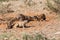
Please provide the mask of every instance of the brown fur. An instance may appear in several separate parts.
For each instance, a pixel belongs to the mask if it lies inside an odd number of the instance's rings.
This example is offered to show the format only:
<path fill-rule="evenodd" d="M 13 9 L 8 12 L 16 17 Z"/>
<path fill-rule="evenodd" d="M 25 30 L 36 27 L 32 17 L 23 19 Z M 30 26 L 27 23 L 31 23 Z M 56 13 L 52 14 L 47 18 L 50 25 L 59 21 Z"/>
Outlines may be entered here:
<path fill-rule="evenodd" d="M 38 21 L 43 20 L 41 21 L 46 20 L 46 18 L 45 14 L 38 15 L 34 16 L 26 16 L 22 14 L 21 13 L 18 17 L 14 18 L 9 21 L 8 26 L 9 30 L 11 27 L 12 29 L 15 24 L 12 23 L 18 20 L 19 21 L 27 21 L 26 23 L 22 22 L 25 24 L 21 25 L 25 27 L 27 23 L 29 23 L 31 21 Z M 18 23 L 19 25 L 21 24 L 19 23 Z"/>

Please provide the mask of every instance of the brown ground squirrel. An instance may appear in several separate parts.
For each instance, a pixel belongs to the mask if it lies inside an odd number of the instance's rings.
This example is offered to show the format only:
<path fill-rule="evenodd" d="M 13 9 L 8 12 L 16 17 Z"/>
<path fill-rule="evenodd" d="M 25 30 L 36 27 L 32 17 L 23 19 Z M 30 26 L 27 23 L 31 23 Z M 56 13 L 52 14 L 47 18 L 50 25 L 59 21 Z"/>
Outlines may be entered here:
<path fill-rule="evenodd" d="M 20 27 L 26 27 L 28 25 L 25 25 L 31 21 L 38 21 L 43 20 L 41 21 L 46 20 L 46 15 L 44 14 L 32 16 L 28 16 L 21 14 L 16 18 L 13 18 L 10 22 L 9 20 L 8 26 L 9 30 L 11 27 L 12 29 L 14 25 Z M 20 22 L 14 23 L 14 22 L 18 20 Z"/>

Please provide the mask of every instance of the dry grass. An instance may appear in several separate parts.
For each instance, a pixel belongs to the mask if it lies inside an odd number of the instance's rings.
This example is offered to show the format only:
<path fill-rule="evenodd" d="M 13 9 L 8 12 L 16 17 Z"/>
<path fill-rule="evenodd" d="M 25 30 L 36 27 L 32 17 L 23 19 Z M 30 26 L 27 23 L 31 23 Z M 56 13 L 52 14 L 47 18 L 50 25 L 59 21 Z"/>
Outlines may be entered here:
<path fill-rule="evenodd" d="M 7 3 L 1 3 L 0 1 L 0 13 L 4 13 L 2 14 L 7 13 L 8 13 L 15 12 L 9 8 L 11 4 Z"/>
<path fill-rule="evenodd" d="M 25 33 L 23 36 L 23 40 L 57 40 L 55 38 L 51 39 L 48 38 L 43 36 L 43 35 L 38 33 L 34 33 L 34 35 L 29 34 Z"/>
<path fill-rule="evenodd" d="M 0 0 L 0 2 L 6 1 L 10 1 L 8 0 Z"/>
<path fill-rule="evenodd" d="M 5 32 L 5 33 L 0 34 L 0 40 L 18 40 L 18 38 L 16 38 L 16 36 L 12 33 Z"/>
<path fill-rule="evenodd" d="M 60 14 L 60 8 L 59 4 L 60 6 L 60 1 L 58 0 L 47 0 L 47 5 L 52 11 L 53 9 L 53 11 L 58 13 L 59 12 Z"/>
<path fill-rule="evenodd" d="M 51 39 L 48 38 L 43 36 L 42 34 L 36 33 L 32 34 L 23 32 L 25 33 L 22 34 L 22 37 L 17 38 L 16 35 L 12 34 L 14 33 L 9 33 L 5 32 L 1 34 L 0 35 L 0 40 L 22 40 L 20 39 L 25 40 L 55 40 L 55 38 Z"/>

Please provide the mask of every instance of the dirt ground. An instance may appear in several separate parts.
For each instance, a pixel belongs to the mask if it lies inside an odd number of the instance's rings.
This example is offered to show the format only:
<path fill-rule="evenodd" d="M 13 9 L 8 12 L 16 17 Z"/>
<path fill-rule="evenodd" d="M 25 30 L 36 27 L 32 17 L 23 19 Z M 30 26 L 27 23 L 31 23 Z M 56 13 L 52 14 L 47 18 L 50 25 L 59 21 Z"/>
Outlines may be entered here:
<path fill-rule="evenodd" d="M 30 33 L 34 32 L 38 31 L 36 32 L 41 32 L 45 35 L 47 35 L 45 36 L 51 38 L 57 35 L 60 35 L 60 34 L 54 34 L 60 32 L 60 19 L 59 15 L 54 12 L 53 12 L 49 9 L 47 9 L 45 3 L 43 3 L 47 0 L 44 0 L 41 5 L 37 7 L 37 9 L 32 8 L 27 9 L 29 8 L 24 9 L 26 8 L 23 9 L 25 10 L 20 12 L 23 13 L 25 15 L 30 16 L 39 15 L 44 13 L 46 16 L 46 21 L 32 21 L 27 24 L 28 25 L 32 26 L 33 27 L 25 28 L 17 28 L 7 29 L 6 31 L 7 25 L 7 24 L 3 22 L 4 23 L 0 23 L 0 34 L 5 33 L 3 32 L 12 33 L 17 36 L 20 36 L 20 33 L 25 32 Z M 0 15 L 0 19 L 7 19 L 12 17 L 13 18 L 18 16 L 19 12 L 17 11 L 18 12 L 11 13 L 7 13 L 3 15 L 3 14 Z M 40 6 L 40 9 L 38 10 L 36 10 L 39 8 Z M 39 0 L 41 1 L 43 0 Z M 42 8 L 42 6 L 43 6 L 43 7 Z M 45 8 L 45 9 L 44 10 L 44 8 Z M 35 11 L 32 11 L 33 10 Z"/>

